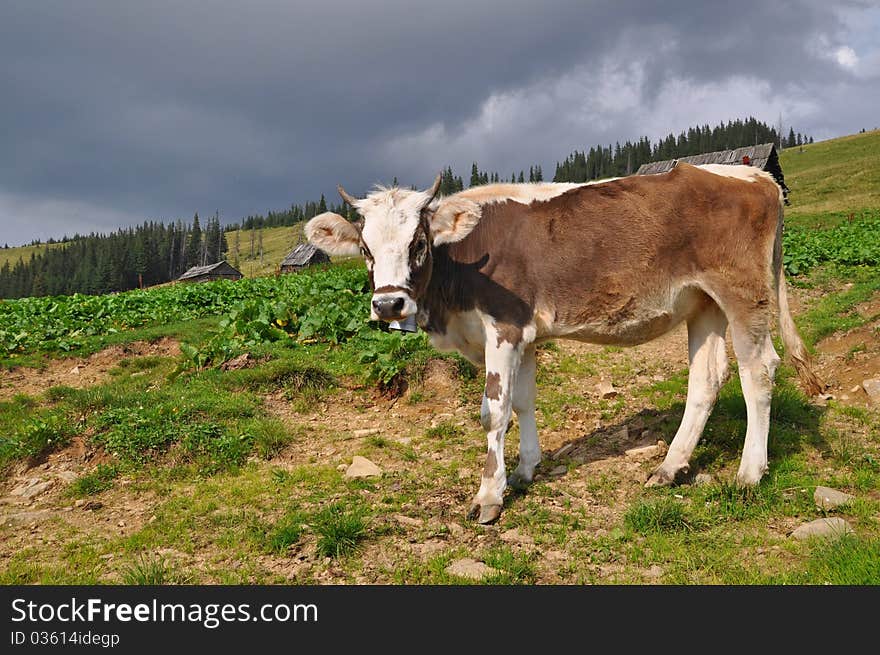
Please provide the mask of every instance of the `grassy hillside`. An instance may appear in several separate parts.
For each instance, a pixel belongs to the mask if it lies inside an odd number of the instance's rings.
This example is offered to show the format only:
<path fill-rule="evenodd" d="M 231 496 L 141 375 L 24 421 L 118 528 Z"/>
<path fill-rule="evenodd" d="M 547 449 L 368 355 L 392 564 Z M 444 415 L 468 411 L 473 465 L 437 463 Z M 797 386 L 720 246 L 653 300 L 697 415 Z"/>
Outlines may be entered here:
<path fill-rule="evenodd" d="M 0 268 L 7 262 L 13 267 L 20 258 L 25 261 L 29 260 L 32 254 L 39 255 L 49 249 L 60 247 L 65 244 L 58 243 L 53 244 L 43 244 L 32 246 L 9 247 L 8 249 L 0 248 Z"/>
<path fill-rule="evenodd" d="M 794 218 L 826 212 L 845 212 L 880 206 L 880 129 L 869 132 L 842 137 L 786 150 L 781 155 L 781 163 L 787 184 L 791 190 L 791 205 L 785 213 Z"/>
<path fill-rule="evenodd" d="M 279 267 L 282 260 L 295 246 L 301 238 L 302 228 L 301 224 L 289 227 L 266 228 L 262 230 L 263 246 L 263 256 L 261 261 L 256 233 L 253 234 L 254 240 L 254 258 L 250 257 L 252 230 L 231 231 L 227 233 L 227 242 L 230 248 L 226 258 L 235 266 L 236 260 L 234 251 L 236 234 L 239 240 L 238 268 L 247 278 L 273 274 Z"/>

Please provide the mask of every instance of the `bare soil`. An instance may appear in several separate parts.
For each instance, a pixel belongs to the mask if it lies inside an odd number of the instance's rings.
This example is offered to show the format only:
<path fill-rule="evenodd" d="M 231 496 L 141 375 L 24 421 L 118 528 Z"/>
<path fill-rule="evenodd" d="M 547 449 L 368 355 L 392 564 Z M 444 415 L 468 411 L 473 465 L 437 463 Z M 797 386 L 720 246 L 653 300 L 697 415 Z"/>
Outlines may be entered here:
<path fill-rule="evenodd" d="M 74 388 L 85 388 L 106 382 L 109 377 L 109 371 L 123 359 L 150 356 L 175 356 L 180 354 L 179 344 L 176 340 L 166 337 L 153 342 L 138 341 L 122 345 L 115 345 L 86 357 L 74 357 L 59 359 L 47 359 L 41 368 L 18 367 L 0 371 L 0 400 L 8 399 L 17 394 L 22 393 L 34 396 L 40 396 L 49 388 L 62 385 Z"/>

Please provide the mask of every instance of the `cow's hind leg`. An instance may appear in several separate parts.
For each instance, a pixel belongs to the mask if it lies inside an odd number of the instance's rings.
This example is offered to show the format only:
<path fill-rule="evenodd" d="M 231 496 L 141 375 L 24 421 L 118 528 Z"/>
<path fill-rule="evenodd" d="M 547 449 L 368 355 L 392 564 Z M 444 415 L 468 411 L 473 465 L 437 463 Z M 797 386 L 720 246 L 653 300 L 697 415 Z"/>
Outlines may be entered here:
<path fill-rule="evenodd" d="M 647 481 L 646 486 L 665 485 L 677 483 L 689 473 L 689 459 L 701 435 L 715 402 L 718 392 L 728 377 L 728 361 L 724 338 L 727 327 L 727 318 L 715 302 L 711 301 L 705 309 L 688 321 L 689 374 L 686 406 L 682 420 L 664 461 L 652 474 Z"/>
<path fill-rule="evenodd" d="M 775 375 L 780 359 L 773 346 L 769 328 L 759 331 L 751 330 L 734 322 L 731 326 L 735 353 L 737 357 L 742 388 L 747 410 L 747 430 L 741 462 L 736 478 L 738 484 L 746 486 L 756 486 L 768 469 L 768 440 L 772 392 Z"/>
<path fill-rule="evenodd" d="M 520 459 L 517 467 L 508 479 L 508 484 L 515 488 L 522 488 L 532 482 L 535 470 L 541 459 L 541 451 L 538 439 L 535 413 L 536 401 L 536 362 L 535 345 L 530 345 L 525 349 L 515 384 L 512 401 L 513 408 L 518 418 L 520 437 Z"/>
<path fill-rule="evenodd" d="M 504 459 L 504 437 L 511 417 L 513 392 L 525 345 L 521 343 L 514 344 L 499 338 L 497 328 L 493 325 L 488 325 L 485 353 L 486 371 L 486 380 L 481 410 L 481 422 L 487 433 L 487 455 L 481 478 L 480 488 L 473 500 L 468 515 L 477 518 L 479 523 L 491 523 L 501 515 L 502 498 L 507 484 Z"/>

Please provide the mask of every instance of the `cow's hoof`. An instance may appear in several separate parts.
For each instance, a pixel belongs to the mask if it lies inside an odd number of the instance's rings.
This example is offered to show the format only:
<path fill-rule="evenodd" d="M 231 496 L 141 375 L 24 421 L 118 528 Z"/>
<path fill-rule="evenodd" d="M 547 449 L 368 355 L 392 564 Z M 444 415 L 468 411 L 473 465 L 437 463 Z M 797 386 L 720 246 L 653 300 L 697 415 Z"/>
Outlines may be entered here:
<path fill-rule="evenodd" d="M 671 486 L 680 484 L 686 480 L 690 472 L 688 464 L 678 469 L 671 469 L 661 464 L 649 477 L 645 484 L 646 487 L 663 486 Z"/>
<path fill-rule="evenodd" d="M 491 505 L 480 505 L 475 503 L 471 505 L 468 514 L 468 518 L 474 519 L 481 524 L 488 524 L 492 523 L 498 519 L 501 513 L 502 505 L 495 504 Z"/>
<path fill-rule="evenodd" d="M 507 478 L 507 485 L 513 489 L 519 491 L 525 490 L 532 482 L 532 480 L 518 473 L 514 472 Z"/>
<path fill-rule="evenodd" d="M 766 467 L 758 471 L 739 471 L 736 476 L 735 481 L 738 486 L 743 487 L 754 487 L 759 484 L 766 470 Z"/>

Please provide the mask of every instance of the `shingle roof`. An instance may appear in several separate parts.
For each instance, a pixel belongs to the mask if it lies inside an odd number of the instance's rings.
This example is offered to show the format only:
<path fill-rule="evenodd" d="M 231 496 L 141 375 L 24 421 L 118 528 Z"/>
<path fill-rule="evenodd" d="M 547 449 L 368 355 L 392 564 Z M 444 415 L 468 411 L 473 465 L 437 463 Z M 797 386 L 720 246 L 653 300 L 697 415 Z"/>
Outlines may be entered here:
<path fill-rule="evenodd" d="M 743 147 L 735 149 L 682 157 L 664 161 L 647 163 L 640 166 L 636 174 L 640 175 L 661 173 L 669 171 L 679 162 L 683 162 L 695 165 L 710 164 L 743 164 L 743 157 L 748 156 L 751 165 L 764 170 L 768 161 L 774 153 L 774 143 L 766 143 L 760 145 Z"/>
<path fill-rule="evenodd" d="M 299 245 L 285 257 L 280 266 L 305 266 L 309 264 L 314 260 L 321 262 L 329 261 L 329 258 L 321 251 L 309 243 L 304 243 Z"/>
<path fill-rule="evenodd" d="M 224 260 L 223 261 L 208 265 L 191 267 L 178 278 L 178 280 L 191 279 L 213 272 L 220 274 L 236 274 L 240 275 L 242 274 Z"/>

